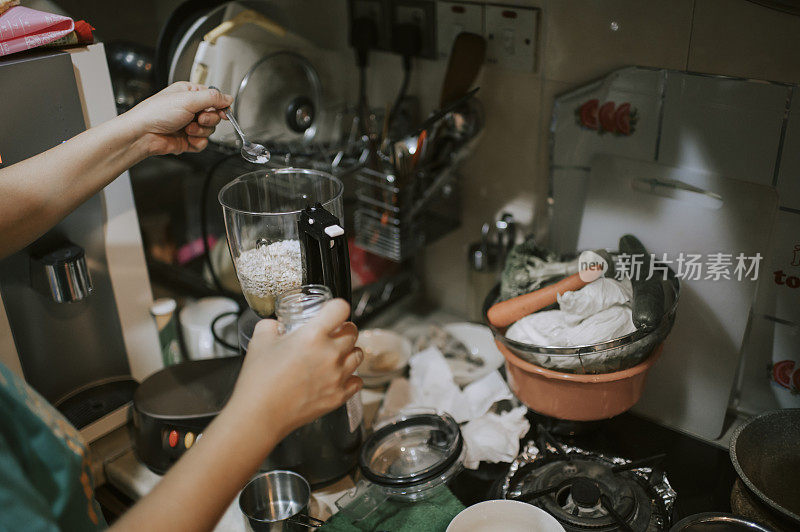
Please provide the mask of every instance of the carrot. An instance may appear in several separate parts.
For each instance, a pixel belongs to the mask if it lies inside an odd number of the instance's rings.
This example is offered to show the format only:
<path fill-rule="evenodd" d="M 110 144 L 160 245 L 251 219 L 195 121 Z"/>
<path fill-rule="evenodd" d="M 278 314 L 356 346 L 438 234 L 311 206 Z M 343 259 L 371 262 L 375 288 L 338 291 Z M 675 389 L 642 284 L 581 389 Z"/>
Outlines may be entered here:
<path fill-rule="evenodd" d="M 558 295 L 568 291 L 575 291 L 584 287 L 588 283 L 580 278 L 580 273 L 576 273 L 558 282 L 528 293 L 494 304 L 487 312 L 487 316 L 490 323 L 497 328 L 507 327 L 520 319 L 556 302 Z"/>

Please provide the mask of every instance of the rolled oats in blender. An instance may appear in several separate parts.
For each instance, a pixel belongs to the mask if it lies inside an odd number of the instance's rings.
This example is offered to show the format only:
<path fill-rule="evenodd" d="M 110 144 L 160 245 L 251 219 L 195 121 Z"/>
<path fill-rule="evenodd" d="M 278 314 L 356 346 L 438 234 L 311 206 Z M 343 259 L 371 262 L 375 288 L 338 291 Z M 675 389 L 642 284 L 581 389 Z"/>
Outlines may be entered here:
<path fill-rule="evenodd" d="M 278 295 L 284 292 L 301 286 L 302 282 L 301 249 L 298 240 L 282 240 L 269 244 L 265 244 L 243 252 L 239 257 L 236 266 L 244 296 L 252 309 L 262 317 L 273 314 L 275 307 L 275 300 Z"/>

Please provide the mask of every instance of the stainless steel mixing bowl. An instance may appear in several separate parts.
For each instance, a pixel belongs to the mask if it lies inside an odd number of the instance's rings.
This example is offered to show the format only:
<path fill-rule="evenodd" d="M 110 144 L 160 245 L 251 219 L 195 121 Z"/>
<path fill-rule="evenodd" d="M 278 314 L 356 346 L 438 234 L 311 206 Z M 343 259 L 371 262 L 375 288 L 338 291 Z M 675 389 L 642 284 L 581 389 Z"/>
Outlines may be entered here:
<path fill-rule="evenodd" d="M 522 360 L 543 368 L 566 373 L 581 374 L 597 374 L 621 371 L 637 365 L 649 356 L 660 343 L 667 337 L 673 326 L 680 293 L 680 281 L 673 277 L 663 281 L 665 297 L 665 313 L 659 325 L 651 331 L 639 329 L 627 335 L 608 341 L 590 345 L 563 347 L 534 345 L 511 340 L 505 336 L 506 328 L 500 329 L 489 324 L 486 311 L 498 300 L 500 285 L 495 286 L 486 297 L 483 307 L 484 320 L 491 329 L 497 342 L 501 343 Z"/>

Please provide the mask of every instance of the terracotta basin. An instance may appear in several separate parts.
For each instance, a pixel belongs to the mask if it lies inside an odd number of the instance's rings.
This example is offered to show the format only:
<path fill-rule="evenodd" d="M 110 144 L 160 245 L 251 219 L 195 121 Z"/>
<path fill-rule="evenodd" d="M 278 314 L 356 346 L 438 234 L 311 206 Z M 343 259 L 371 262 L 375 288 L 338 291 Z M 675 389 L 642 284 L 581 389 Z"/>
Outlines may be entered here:
<path fill-rule="evenodd" d="M 660 356 L 663 344 L 659 344 L 644 361 L 630 368 L 617 372 L 598 374 L 582 374 L 564 373 L 543 368 L 525 361 L 515 355 L 501 342 L 496 340 L 496 345 L 506 359 L 505 363 L 509 385 L 520 401 L 537 413 L 560 419 L 576 421 L 592 421 L 610 418 L 629 410 L 640 398 L 644 387 L 647 372 Z"/>

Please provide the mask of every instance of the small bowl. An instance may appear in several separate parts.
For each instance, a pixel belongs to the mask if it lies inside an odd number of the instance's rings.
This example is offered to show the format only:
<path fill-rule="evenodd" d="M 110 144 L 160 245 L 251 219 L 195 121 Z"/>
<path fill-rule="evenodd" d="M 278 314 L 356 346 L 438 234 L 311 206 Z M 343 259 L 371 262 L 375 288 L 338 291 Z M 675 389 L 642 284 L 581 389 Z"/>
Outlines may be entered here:
<path fill-rule="evenodd" d="M 459 513 L 448 525 L 446 532 L 493 532 L 497 531 L 510 532 L 565 532 L 563 526 L 552 516 L 540 508 L 523 502 L 510 500 L 492 500 L 481 502 L 467 508 Z"/>
<path fill-rule="evenodd" d="M 387 330 L 377 329 L 360 330 L 356 346 L 365 351 L 365 359 L 357 373 L 362 379 L 366 387 L 379 387 L 402 375 L 412 354 L 412 346 L 408 339 L 397 333 Z M 386 354 L 383 361 L 375 359 L 376 355 Z"/>

